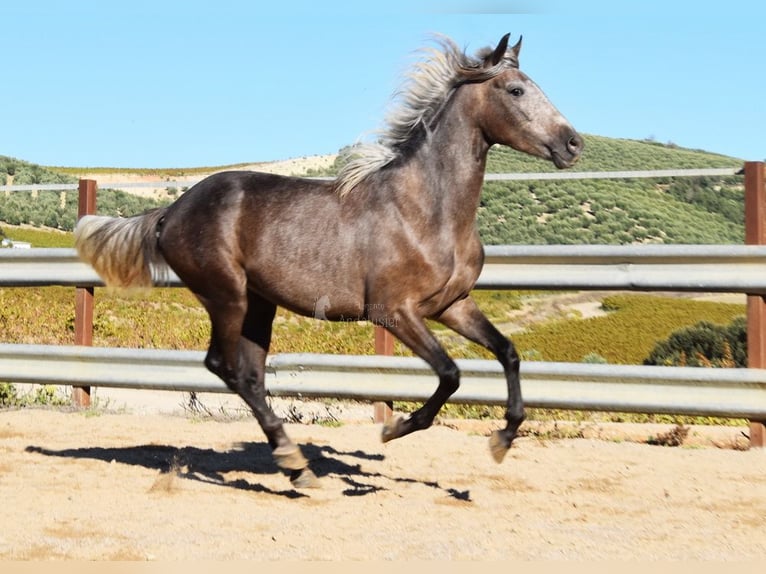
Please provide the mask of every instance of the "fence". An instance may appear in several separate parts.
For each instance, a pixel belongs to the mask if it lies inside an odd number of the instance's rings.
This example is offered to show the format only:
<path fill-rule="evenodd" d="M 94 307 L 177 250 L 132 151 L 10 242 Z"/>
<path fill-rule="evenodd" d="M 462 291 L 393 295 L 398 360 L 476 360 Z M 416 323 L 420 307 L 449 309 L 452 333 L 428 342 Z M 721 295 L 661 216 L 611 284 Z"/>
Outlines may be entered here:
<path fill-rule="evenodd" d="M 729 292 L 747 293 L 748 345 L 749 369 L 716 369 L 525 362 L 522 367 L 522 388 L 527 406 L 634 412 L 667 413 L 750 418 L 751 445 L 764 447 L 766 412 L 766 192 L 763 162 L 748 162 L 745 166 L 746 245 L 540 246 L 490 246 L 477 289 L 607 290 Z M 78 404 L 89 404 L 89 386 L 228 392 L 225 386 L 202 367 L 202 354 L 193 352 L 87 348 L 92 344 L 92 303 L 94 287 L 102 284 L 90 267 L 79 261 L 72 249 L 0 250 L 0 286 L 76 285 L 75 347 L 0 345 L 0 380 L 71 385 L 76 388 L 73 398 Z M 386 403 L 395 400 L 425 400 L 436 382 L 428 366 L 418 359 L 386 356 L 352 357 L 317 355 L 277 355 L 269 358 L 267 384 L 271 394 L 357 398 L 376 402 L 376 421 L 388 415 Z M 461 388 L 451 400 L 455 403 L 504 404 L 505 387 L 501 370 L 495 361 L 458 360 L 463 375 Z M 731 174 L 733 170 L 676 170 L 669 172 L 611 172 L 611 177 L 644 177 Z M 95 212 L 96 181 L 82 180 L 79 185 L 80 214 Z M 393 340 L 387 331 L 376 327 L 375 348 L 378 355 L 393 355 Z M 182 284 L 171 275 L 171 285 Z M 582 175 L 566 173 L 568 179 Z M 542 174 L 523 176 L 527 180 Z"/>

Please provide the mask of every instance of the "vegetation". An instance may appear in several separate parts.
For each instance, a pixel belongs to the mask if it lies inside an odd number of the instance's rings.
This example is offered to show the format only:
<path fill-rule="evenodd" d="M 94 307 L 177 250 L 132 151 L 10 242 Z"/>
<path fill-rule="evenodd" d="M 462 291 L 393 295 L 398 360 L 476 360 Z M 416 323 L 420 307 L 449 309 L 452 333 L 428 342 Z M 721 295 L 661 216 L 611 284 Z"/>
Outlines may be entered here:
<path fill-rule="evenodd" d="M 58 167 L 60 166 L 45 168 L 53 172 L 69 176 L 73 178 L 83 173 L 96 176 L 100 174 L 116 174 L 123 173 L 127 175 L 133 175 L 137 174 L 150 177 L 155 177 L 159 180 L 165 180 L 192 175 L 205 175 L 213 171 L 224 170 L 232 170 L 243 169 L 252 164 L 244 163 L 221 166 L 205 166 L 186 168 L 125 168 L 103 167 Z"/>
<path fill-rule="evenodd" d="M 68 405 L 69 401 L 62 397 L 57 392 L 56 386 L 52 385 L 44 385 L 38 386 L 28 393 L 21 393 L 15 385 L 10 383 L 0 383 L 0 408 L 18 408 L 32 405 L 39 406 L 61 406 Z"/>
<path fill-rule="evenodd" d="M 582 156 L 574 169 L 581 171 L 609 171 L 670 169 L 742 167 L 742 160 L 698 150 L 683 149 L 671 144 L 667 145 L 648 140 L 643 141 L 609 138 L 585 134 L 584 139 L 585 143 Z M 492 149 L 488 158 L 487 171 L 491 173 L 510 173 L 553 172 L 558 171 L 550 162 L 531 157 L 506 147 L 497 146 Z"/>
<path fill-rule="evenodd" d="M 520 350 L 535 349 L 541 354 L 541 360 L 579 362 L 591 353 L 597 353 L 609 363 L 622 364 L 642 364 L 652 351 L 657 341 L 668 338 L 673 332 L 702 320 L 714 324 L 725 325 L 744 314 L 744 305 L 693 300 L 684 298 L 636 294 L 617 294 L 606 297 L 601 305 L 609 313 L 605 316 L 576 320 L 556 321 L 532 325 L 527 331 L 514 335 L 514 340 Z"/>
<path fill-rule="evenodd" d="M 34 227 L 71 231 L 76 223 L 78 207 L 78 191 L 62 191 L 40 190 L 38 191 L 17 191 L 0 193 L 0 221 L 12 225 L 30 225 Z M 0 156 L 0 185 L 11 184 L 15 185 L 76 183 L 76 178 L 60 168 L 52 169 L 5 156 Z M 98 195 L 97 212 L 104 215 L 127 216 L 138 214 L 152 208 L 167 204 L 169 200 L 158 200 L 141 197 L 118 190 L 100 189 Z M 15 234 L 13 239 L 21 242 L 22 238 Z"/>
<path fill-rule="evenodd" d="M 5 156 L 0 156 L 0 185 L 13 184 L 17 185 L 40 184 L 49 183 L 56 184 L 77 182 L 74 177 L 28 162 Z"/>
<path fill-rule="evenodd" d="M 606 179 L 511 182 L 487 182 L 478 215 L 481 235 L 486 244 L 617 244 L 650 242 L 661 243 L 740 243 L 744 240 L 743 223 L 744 202 L 741 176 L 724 177 L 672 178 L 614 180 Z M 740 167 L 742 162 L 733 158 L 652 143 L 587 136 L 583 156 L 575 169 L 585 171 L 654 170 L 680 168 Z M 525 156 L 508 148 L 495 148 L 488 161 L 488 172 L 548 172 L 556 170 L 549 163 Z"/>
<path fill-rule="evenodd" d="M 649 365 L 663 365 L 704 367 L 743 368 L 747 367 L 747 348 L 746 339 L 747 329 L 746 318 L 738 316 L 730 325 L 721 325 L 703 321 L 675 332 L 666 340 L 658 343 L 643 363 Z"/>
<path fill-rule="evenodd" d="M 0 237 L 7 236 L 18 242 L 26 242 L 36 247 L 67 248 L 73 247 L 73 236 L 71 232 L 66 232 L 47 229 L 40 229 L 25 227 L 6 225 L 0 226 Z"/>
<path fill-rule="evenodd" d="M 486 182 L 478 215 L 480 233 L 485 244 L 610 244 L 655 243 L 718 244 L 742 243 L 744 239 L 743 215 L 743 192 L 735 178 L 701 178 L 685 184 L 663 183 L 656 180 L 589 180 L 518 182 Z M 691 200 L 681 200 L 676 187 L 695 184 L 700 187 L 718 187 L 720 196 L 735 207 L 722 212 L 715 203 L 695 194 Z"/>
<path fill-rule="evenodd" d="M 78 192 L 56 191 L 16 191 L 0 195 L 0 221 L 13 225 L 27 224 L 36 227 L 72 231 L 76 222 L 78 209 L 77 200 Z M 116 190 L 105 189 L 98 192 L 97 213 L 104 215 L 127 216 L 138 214 L 155 207 L 167 204 L 169 200 L 159 201 Z M 20 240 L 17 236 L 13 239 Z"/>
<path fill-rule="evenodd" d="M 745 313 L 743 305 L 636 294 L 607 296 L 603 306 L 610 311 L 607 316 L 584 319 L 559 320 L 532 325 L 527 331 L 512 336 L 521 354 L 528 360 L 607 362 L 627 364 L 642 364 L 650 355 L 657 344 L 679 330 L 703 321 L 717 325 L 726 325 Z M 162 288 L 131 296 L 120 295 L 99 287 L 95 296 L 94 345 L 111 347 L 156 348 L 205 350 L 209 340 L 209 323 L 205 312 L 188 290 L 177 288 Z M 74 329 L 73 290 L 66 287 L 40 287 L 34 288 L 0 290 L 0 329 L 4 343 L 72 344 Z M 275 318 L 272 353 L 303 352 L 363 354 L 373 354 L 373 326 L 366 322 L 337 323 L 321 322 L 280 310 Z M 513 293 L 503 303 L 504 292 L 477 293 L 480 305 L 501 328 L 504 315 L 517 306 L 520 295 Z M 435 325 L 435 332 L 454 356 L 465 358 L 491 358 L 488 352 L 445 329 Z M 411 352 L 397 344 L 395 353 L 405 355 Z"/>

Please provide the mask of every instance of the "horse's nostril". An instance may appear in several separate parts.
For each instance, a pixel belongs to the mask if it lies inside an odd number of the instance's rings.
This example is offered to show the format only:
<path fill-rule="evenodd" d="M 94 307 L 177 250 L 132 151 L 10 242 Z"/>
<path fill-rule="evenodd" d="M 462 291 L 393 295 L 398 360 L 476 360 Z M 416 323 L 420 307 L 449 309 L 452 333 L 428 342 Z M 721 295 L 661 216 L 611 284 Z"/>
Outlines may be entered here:
<path fill-rule="evenodd" d="M 570 153 L 575 154 L 579 154 L 581 150 L 582 146 L 582 140 L 579 135 L 575 134 L 575 135 L 571 136 L 567 142 L 567 148 Z"/>

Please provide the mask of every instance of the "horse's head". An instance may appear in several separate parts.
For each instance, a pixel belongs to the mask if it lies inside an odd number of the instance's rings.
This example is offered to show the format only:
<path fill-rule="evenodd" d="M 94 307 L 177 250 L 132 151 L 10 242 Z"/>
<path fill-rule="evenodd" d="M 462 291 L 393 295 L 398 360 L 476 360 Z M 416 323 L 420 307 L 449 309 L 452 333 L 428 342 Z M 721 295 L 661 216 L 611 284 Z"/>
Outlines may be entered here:
<path fill-rule="evenodd" d="M 481 100 L 479 122 L 485 137 L 490 144 L 499 143 L 541 158 L 551 160 L 559 169 L 571 167 L 581 155 L 583 140 L 571 125 L 548 99 L 539 87 L 525 74 L 519 70 L 518 58 L 521 46 L 521 38 L 513 47 L 508 48 L 509 33 L 501 39 L 495 50 L 486 50 L 482 56 L 485 68 L 501 71 L 479 86 L 484 93 Z"/>

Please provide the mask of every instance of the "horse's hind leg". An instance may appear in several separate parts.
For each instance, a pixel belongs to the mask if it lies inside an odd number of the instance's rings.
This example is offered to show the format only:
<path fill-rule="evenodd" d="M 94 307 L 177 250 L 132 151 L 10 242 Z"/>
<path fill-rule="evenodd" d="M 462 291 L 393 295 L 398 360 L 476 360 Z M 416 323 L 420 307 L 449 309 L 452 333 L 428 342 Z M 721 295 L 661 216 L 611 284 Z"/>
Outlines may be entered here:
<path fill-rule="evenodd" d="M 524 407 L 521 393 L 519 371 L 520 361 L 514 345 L 493 326 L 471 298 L 468 297 L 457 302 L 447 309 L 437 320 L 470 340 L 487 348 L 493 352 L 503 367 L 507 381 L 508 395 L 506 413 L 505 417 L 507 422 L 506 428 L 492 432 L 490 446 L 493 457 L 498 463 L 502 461 L 510 447 L 519 427 L 525 418 Z"/>
<path fill-rule="evenodd" d="M 316 478 L 308 468 L 308 464 L 298 448 L 286 434 L 282 422 L 271 409 L 266 401 L 265 380 L 265 362 L 271 338 L 271 329 L 276 307 L 255 295 L 217 299 L 214 304 L 210 299 L 197 295 L 208 310 L 212 325 L 211 343 L 205 361 L 207 368 L 218 376 L 248 404 L 266 435 L 277 465 L 290 473 L 293 484 L 298 487 L 308 487 L 316 485 Z"/>
<path fill-rule="evenodd" d="M 253 293 L 248 293 L 248 310 L 244 321 L 240 343 L 245 376 L 241 381 L 237 392 L 250 407 L 267 437 L 276 463 L 285 470 L 289 471 L 292 484 L 300 488 L 309 488 L 318 486 L 317 478 L 308 467 L 308 463 L 297 445 L 292 442 L 285 432 L 282 420 L 273 412 L 266 399 L 265 376 L 265 363 L 271 339 L 272 325 L 276 310 L 276 306 Z"/>

